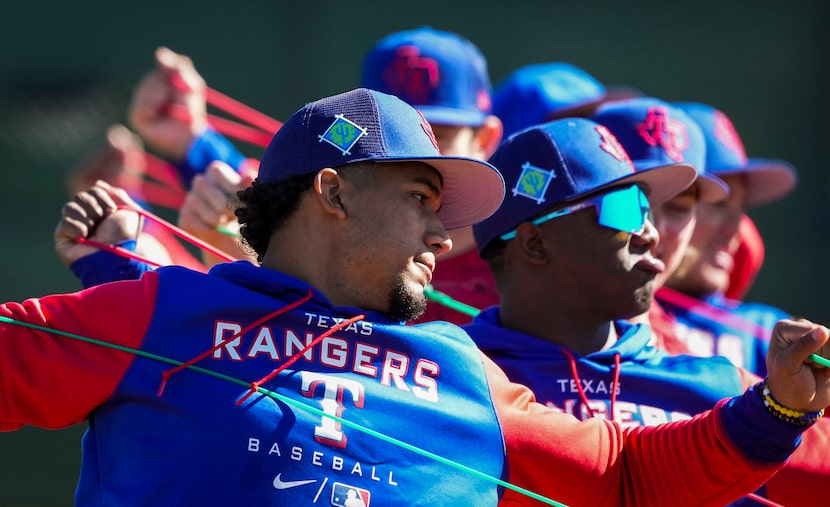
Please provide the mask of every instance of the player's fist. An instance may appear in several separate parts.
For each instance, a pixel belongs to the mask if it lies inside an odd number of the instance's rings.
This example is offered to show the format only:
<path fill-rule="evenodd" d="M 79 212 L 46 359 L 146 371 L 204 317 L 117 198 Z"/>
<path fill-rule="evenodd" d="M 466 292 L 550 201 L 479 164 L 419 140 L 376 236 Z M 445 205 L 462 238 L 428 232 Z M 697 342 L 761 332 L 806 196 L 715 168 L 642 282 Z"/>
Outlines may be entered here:
<path fill-rule="evenodd" d="M 767 383 L 773 398 L 786 407 L 803 412 L 816 412 L 830 405 L 830 369 L 817 364 L 809 359 L 814 352 L 825 357 L 830 356 L 830 346 L 828 342 L 830 331 L 827 327 L 813 323 L 805 319 L 793 320 L 784 319 L 778 322 L 774 328 L 767 357 L 768 379 Z"/>
<path fill-rule="evenodd" d="M 189 57 L 176 53 L 165 47 L 160 47 L 155 52 L 156 68 L 142 78 L 134 90 L 128 113 L 132 125 L 146 143 L 175 160 L 184 159 L 191 142 L 206 131 L 208 124 L 207 117 L 206 84 Z"/>
<path fill-rule="evenodd" d="M 68 266 L 80 258 L 98 251 L 92 246 L 80 244 L 77 239 L 85 238 L 106 244 L 112 244 L 128 239 L 137 239 L 140 227 L 140 216 L 132 211 L 118 211 L 118 205 L 124 205 L 137 208 L 138 206 L 124 190 L 99 180 L 89 189 L 76 193 L 72 199 L 63 206 L 60 220 L 54 232 L 55 250 L 62 262 Z"/>

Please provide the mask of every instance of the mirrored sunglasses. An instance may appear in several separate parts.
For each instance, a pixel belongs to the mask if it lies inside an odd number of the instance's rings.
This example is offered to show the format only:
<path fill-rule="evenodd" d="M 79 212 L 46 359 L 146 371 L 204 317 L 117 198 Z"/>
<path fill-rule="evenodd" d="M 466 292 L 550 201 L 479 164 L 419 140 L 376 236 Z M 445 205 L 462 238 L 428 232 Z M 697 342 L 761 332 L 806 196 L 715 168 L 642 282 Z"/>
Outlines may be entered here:
<path fill-rule="evenodd" d="M 538 225 L 555 218 L 567 215 L 593 206 L 597 209 L 598 223 L 603 226 L 620 231 L 632 234 L 642 234 L 646 220 L 651 220 L 650 206 L 647 196 L 637 184 L 619 188 L 598 196 L 547 214 L 532 220 L 533 224 Z M 500 236 L 501 240 L 508 240 L 516 237 L 516 228 Z"/>

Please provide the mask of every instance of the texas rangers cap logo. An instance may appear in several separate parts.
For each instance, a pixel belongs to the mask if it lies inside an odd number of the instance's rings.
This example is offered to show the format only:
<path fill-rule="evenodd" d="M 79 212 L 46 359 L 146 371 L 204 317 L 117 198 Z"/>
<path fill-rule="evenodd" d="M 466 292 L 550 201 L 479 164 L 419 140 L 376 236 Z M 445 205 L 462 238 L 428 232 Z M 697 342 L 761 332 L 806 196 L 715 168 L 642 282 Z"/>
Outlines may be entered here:
<path fill-rule="evenodd" d="M 417 111 L 421 119 L 421 127 L 424 132 L 429 138 L 431 143 L 434 147 L 440 154 L 440 149 L 438 143 L 431 126 L 424 116 L 420 111 Z"/>
<path fill-rule="evenodd" d="M 651 107 L 648 111 L 645 121 L 637 126 L 637 132 L 648 145 L 662 147 L 670 158 L 678 162 L 683 160 L 683 153 L 688 147 L 688 136 L 685 125 L 680 121 L 670 118 L 666 107 Z"/>
<path fill-rule="evenodd" d="M 393 58 L 383 73 L 383 78 L 392 93 L 413 104 L 422 104 L 428 102 L 429 93 L 437 87 L 439 82 L 439 65 L 435 59 L 421 56 L 419 48 L 415 46 L 402 46 L 397 49 Z"/>
<path fill-rule="evenodd" d="M 628 154 L 615 136 L 603 125 L 599 125 L 595 128 L 602 140 L 600 147 L 619 161 L 628 164 L 634 172 L 634 166 Z"/>
<path fill-rule="evenodd" d="M 535 166 L 526 161 L 522 166 L 522 171 L 515 186 L 512 190 L 513 196 L 520 195 L 534 200 L 539 204 L 545 201 L 544 197 L 548 187 L 552 179 L 556 178 L 555 172 L 546 170 Z"/>
<path fill-rule="evenodd" d="M 342 115 L 336 115 L 334 121 L 323 134 L 318 136 L 320 142 L 324 141 L 339 149 L 343 156 L 350 155 L 350 150 L 361 137 L 367 134 L 367 131 L 351 121 L 347 119 Z"/>
<path fill-rule="evenodd" d="M 746 160 L 745 148 L 734 126 L 729 118 L 723 113 L 719 111 L 713 112 L 714 128 L 714 133 L 716 138 L 726 147 L 731 151 L 739 156 L 743 162 Z"/>

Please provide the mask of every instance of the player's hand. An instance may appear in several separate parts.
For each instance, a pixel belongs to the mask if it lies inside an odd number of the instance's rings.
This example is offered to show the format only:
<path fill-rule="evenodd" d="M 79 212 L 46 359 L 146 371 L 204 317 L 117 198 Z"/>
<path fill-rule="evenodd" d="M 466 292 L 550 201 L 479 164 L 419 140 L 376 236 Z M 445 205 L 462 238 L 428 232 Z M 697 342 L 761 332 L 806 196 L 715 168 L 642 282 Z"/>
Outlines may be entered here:
<path fill-rule="evenodd" d="M 795 410 L 807 412 L 816 412 L 830 405 L 830 370 L 808 359 L 813 352 L 823 357 L 830 357 L 830 344 L 828 338 L 830 331 L 826 327 L 818 325 L 804 319 L 790 320 L 785 319 L 778 322 L 774 328 L 767 356 L 768 384 L 772 397 L 784 406 Z"/>
<path fill-rule="evenodd" d="M 184 159 L 192 141 L 206 131 L 208 125 L 205 81 L 195 68 L 190 58 L 176 53 L 165 47 L 160 47 L 155 52 L 156 68 L 142 78 L 134 90 L 128 113 L 132 126 L 148 145 L 177 161 Z"/>
<path fill-rule="evenodd" d="M 63 263 L 68 266 L 77 260 L 98 250 L 94 247 L 78 243 L 78 238 L 85 238 L 106 244 L 111 244 L 128 239 L 136 239 L 140 228 L 140 217 L 137 213 L 124 210 L 118 211 L 117 206 L 123 205 L 139 207 L 124 190 L 99 180 L 89 189 L 79 192 L 63 206 L 60 220 L 54 232 L 54 240 L 56 252 Z"/>
<path fill-rule="evenodd" d="M 103 180 L 115 186 L 124 188 L 132 195 L 140 194 L 140 187 L 141 179 L 146 170 L 146 159 L 142 141 L 138 135 L 130 131 L 126 126 L 119 124 L 114 124 L 107 129 L 104 141 L 101 146 L 94 154 L 77 165 L 67 180 L 67 187 L 71 195 L 85 190 L 91 187 L 99 180 Z"/>
<path fill-rule="evenodd" d="M 239 228 L 231 201 L 237 191 L 250 186 L 254 176 L 250 173 L 238 173 L 228 165 L 220 161 L 213 161 L 204 173 L 194 176 L 191 187 L 179 212 L 178 223 L 179 227 L 208 243 L 235 257 L 243 257 L 244 253 L 240 250 L 238 238 L 219 231 L 219 227 L 228 232 L 238 232 Z M 219 260 L 205 257 L 205 261 L 209 266 Z"/>

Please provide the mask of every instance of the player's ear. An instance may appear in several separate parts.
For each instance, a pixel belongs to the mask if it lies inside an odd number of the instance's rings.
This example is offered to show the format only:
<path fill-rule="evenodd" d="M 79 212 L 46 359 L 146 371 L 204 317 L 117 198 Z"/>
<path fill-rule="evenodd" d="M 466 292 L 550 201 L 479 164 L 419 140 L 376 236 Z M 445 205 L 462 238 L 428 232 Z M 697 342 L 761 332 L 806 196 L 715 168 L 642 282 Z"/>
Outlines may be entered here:
<path fill-rule="evenodd" d="M 489 115 L 486 118 L 484 123 L 477 129 L 476 136 L 476 141 L 482 153 L 481 159 L 486 160 L 490 158 L 495 151 L 502 139 L 503 135 L 503 125 L 501 121 L 497 116 Z"/>
<path fill-rule="evenodd" d="M 549 250 L 550 245 L 546 242 L 541 230 L 538 226 L 529 222 L 526 222 L 519 225 L 516 231 L 516 236 L 513 241 L 518 254 L 527 262 L 539 265 L 547 263 L 550 259 L 551 252 Z"/>
<path fill-rule="evenodd" d="M 341 193 L 344 187 L 342 177 L 335 169 L 329 168 L 325 168 L 316 173 L 313 186 L 318 203 L 323 211 L 336 217 L 344 220 L 346 216 L 346 211 L 341 199 Z"/>

